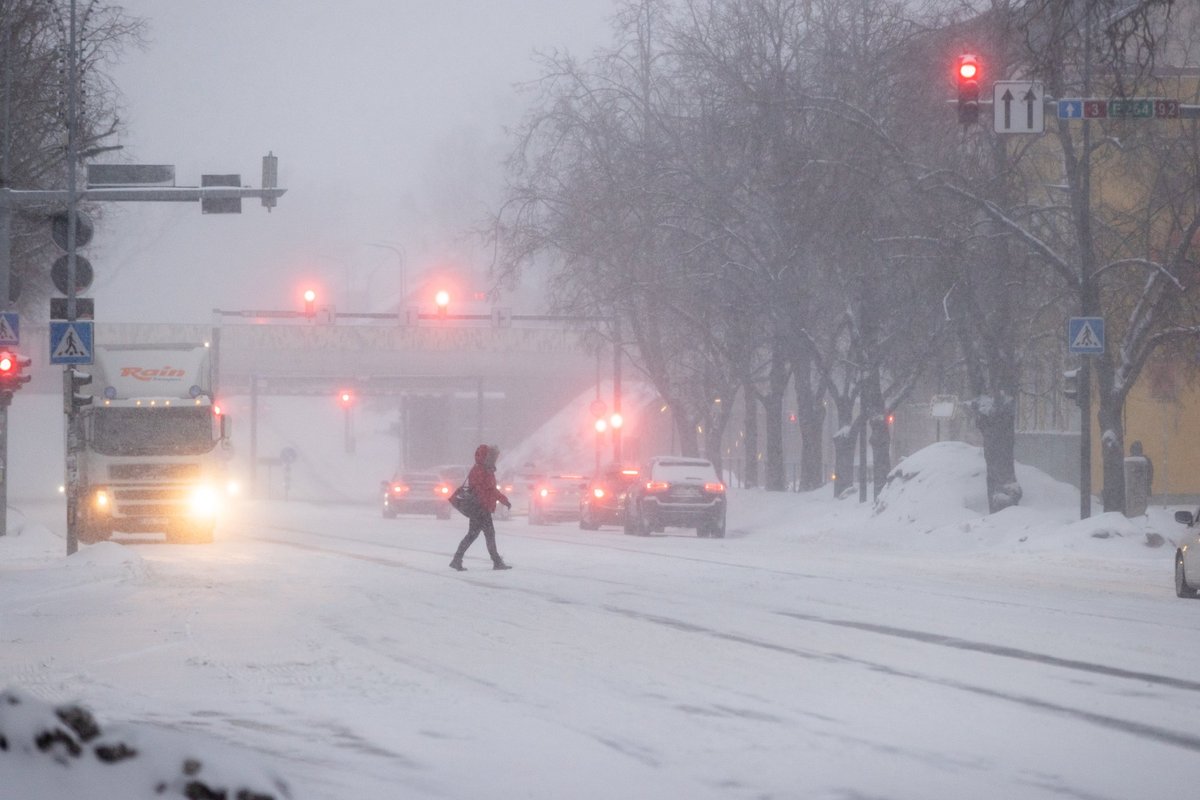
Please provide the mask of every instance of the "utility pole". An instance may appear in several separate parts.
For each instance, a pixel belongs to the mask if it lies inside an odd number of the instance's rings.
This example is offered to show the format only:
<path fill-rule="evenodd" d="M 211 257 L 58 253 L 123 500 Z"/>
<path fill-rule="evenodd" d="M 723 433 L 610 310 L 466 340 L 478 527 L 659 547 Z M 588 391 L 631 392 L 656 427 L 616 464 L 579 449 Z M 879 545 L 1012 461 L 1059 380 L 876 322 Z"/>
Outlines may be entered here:
<path fill-rule="evenodd" d="M 11 222 L 13 209 L 27 207 L 67 208 L 66 248 L 67 252 L 67 324 L 77 323 L 76 283 L 79 206 L 81 202 L 124 201 L 153 201 L 200 202 L 204 211 L 210 213 L 240 213 L 240 199 L 258 197 L 269 212 L 286 190 L 277 188 L 277 158 L 271 153 L 263 158 L 263 187 L 257 190 L 219 179 L 238 176 L 202 176 L 202 187 L 138 186 L 136 179 L 127 185 L 112 187 L 79 189 L 77 176 L 78 158 L 78 51 L 76 27 L 76 0 L 71 0 L 68 41 L 67 134 L 67 188 L 16 190 L 10 188 L 8 173 L 0 174 L 0 306 L 8 305 L 12 255 Z M 67 555 L 75 553 L 78 546 L 77 518 L 80 483 L 77 455 L 82 448 L 84 432 L 74 397 L 75 373 L 68 364 L 64 373 L 64 409 L 67 419 L 65 466 L 67 498 Z M 10 134 L 6 110 L 2 166 L 7 170 L 8 141 Z M 7 468 L 6 435 L 0 438 L 0 469 Z M 51 363 L 91 363 L 89 352 L 87 361 L 56 362 L 52 352 Z M 6 515 L 7 508 L 0 504 L 0 515 Z"/>

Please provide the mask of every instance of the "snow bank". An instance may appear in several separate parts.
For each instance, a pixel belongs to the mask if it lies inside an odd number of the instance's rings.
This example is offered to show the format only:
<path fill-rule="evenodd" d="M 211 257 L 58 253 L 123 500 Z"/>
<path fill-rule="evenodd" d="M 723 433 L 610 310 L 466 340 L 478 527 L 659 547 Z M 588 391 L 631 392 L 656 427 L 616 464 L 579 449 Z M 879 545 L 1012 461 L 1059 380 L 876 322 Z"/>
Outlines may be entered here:
<path fill-rule="evenodd" d="M 71 704 L 51 706 L 22 691 L 10 689 L 0 693 L 0 798 L 86 798 L 93 800 L 158 800 L 162 798 L 236 798 L 240 800 L 284 800 L 292 796 L 287 782 L 261 769 L 242 753 L 192 734 L 186 736 L 144 725 L 119 724 L 105 727 L 83 706 Z"/>

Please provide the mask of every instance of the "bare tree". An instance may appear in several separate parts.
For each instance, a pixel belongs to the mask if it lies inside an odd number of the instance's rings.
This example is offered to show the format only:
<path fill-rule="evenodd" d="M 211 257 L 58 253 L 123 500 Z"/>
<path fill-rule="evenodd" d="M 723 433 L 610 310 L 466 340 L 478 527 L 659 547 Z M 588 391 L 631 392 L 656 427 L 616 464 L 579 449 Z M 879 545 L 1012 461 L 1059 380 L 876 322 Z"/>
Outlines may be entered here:
<path fill-rule="evenodd" d="M 42 0 L 0 0 L 0 184 L 15 188 L 59 188 L 66 185 L 67 70 L 69 19 L 65 3 Z M 121 123 L 116 113 L 117 90 L 105 70 L 127 46 L 139 43 L 144 23 L 127 15 L 121 8 L 94 1 L 83 5 L 77 16 L 78 109 L 77 113 L 79 154 L 82 161 L 112 147 L 107 142 Z M 44 310 L 43 300 L 49 293 L 47 216 L 60 209 L 26 208 L 16 213 L 13 226 L 13 282 L 25 288 L 19 300 L 24 308 Z"/>

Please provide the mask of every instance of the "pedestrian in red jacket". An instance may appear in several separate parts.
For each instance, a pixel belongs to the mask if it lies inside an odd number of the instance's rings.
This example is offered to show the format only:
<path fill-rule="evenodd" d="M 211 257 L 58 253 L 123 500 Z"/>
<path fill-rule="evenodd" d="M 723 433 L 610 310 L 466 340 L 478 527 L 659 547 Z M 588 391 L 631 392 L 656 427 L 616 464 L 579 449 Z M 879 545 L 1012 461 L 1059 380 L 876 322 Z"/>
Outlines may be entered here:
<path fill-rule="evenodd" d="M 495 532 L 492 515 L 498 502 L 511 509 L 511 502 L 498 488 L 495 475 L 496 465 L 500 449 L 493 445 L 480 444 L 475 452 L 475 463 L 469 472 L 467 483 L 482 508 L 478 513 L 470 517 L 468 531 L 460 543 L 450 563 L 451 568 L 461 571 L 465 570 L 462 561 L 467 550 L 482 531 L 488 551 L 493 563 L 493 569 L 500 570 L 512 568 L 499 556 L 495 540 Z"/>

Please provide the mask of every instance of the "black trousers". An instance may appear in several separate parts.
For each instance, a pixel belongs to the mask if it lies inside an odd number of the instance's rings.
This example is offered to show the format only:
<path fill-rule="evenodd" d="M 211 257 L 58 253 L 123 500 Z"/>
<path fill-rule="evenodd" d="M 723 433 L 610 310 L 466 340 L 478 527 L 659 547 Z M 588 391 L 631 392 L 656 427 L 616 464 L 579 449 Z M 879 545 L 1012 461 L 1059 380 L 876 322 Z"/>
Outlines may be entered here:
<path fill-rule="evenodd" d="M 453 559 L 460 562 L 467 550 L 475 542 L 481 531 L 484 535 L 486 544 L 489 555 L 495 564 L 503 561 L 496 548 L 495 531 L 492 516 L 489 512 L 483 512 L 470 518 L 468 531 L 459 544 Z"/>

